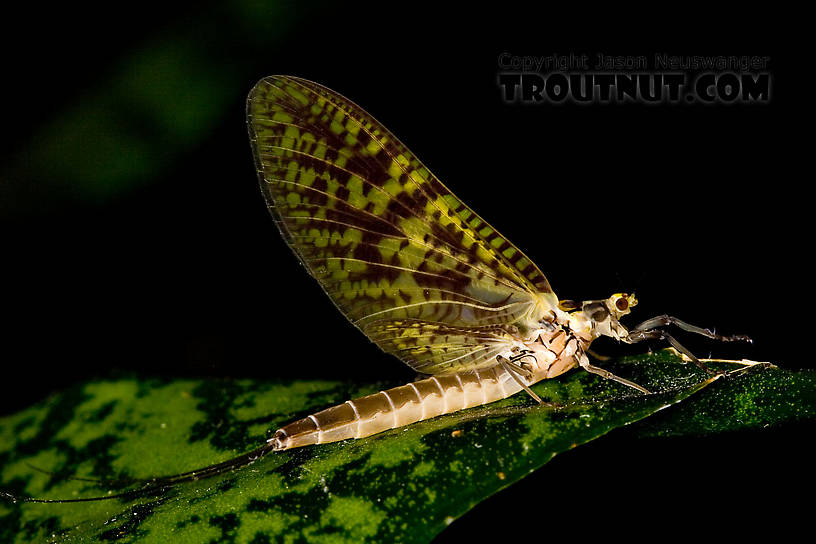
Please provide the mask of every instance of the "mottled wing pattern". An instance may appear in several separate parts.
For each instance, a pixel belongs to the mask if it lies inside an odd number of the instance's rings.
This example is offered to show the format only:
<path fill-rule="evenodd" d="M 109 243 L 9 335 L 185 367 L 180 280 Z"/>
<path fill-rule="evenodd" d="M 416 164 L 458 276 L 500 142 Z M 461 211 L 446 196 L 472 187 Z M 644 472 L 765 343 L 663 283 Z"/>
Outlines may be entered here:
<path fill-rule="evenodd" d="M 487 361 L 481 340 L 496 332 L 491 327 L 510 324 L 524 316 L 538 299 L 558 304 L 544 275 L 526 256 L 453 195 L 401 142 L 361 108 L 333 91 L 312 82 L 288 76 L 273 76 L 260 81 L 250 93 L 247 108 L 249 131 L 260 180 L 270 210 L 285 240 L 342 312 L 381 347 L 424 373 L 440 373 L 481 366 Z M 393 335 L 399 330 L 420 330 L 430 346 L 423 356 L 398 346 Z M 467 350 L 479 352 L 472 357 L 462 357 Z M 449 340 L 437 343 L 440 334 Z M 505 338 L 501 332 L 493 340 Z"/>
<path fill-rule="evenodd" d="M 491 365 L 495 363 L 495 357 L 508 348 L 515 338 L 510 329 L 505 326 L 491 326 L 462 328 L 450 326 L 442 323 L 431 323 L 419 320 L 386 320 L 374 322 L 366 328 L 366 334 L 385 351 L 398 357 L 419 372 L 430 374 L 441 374 Z"/>

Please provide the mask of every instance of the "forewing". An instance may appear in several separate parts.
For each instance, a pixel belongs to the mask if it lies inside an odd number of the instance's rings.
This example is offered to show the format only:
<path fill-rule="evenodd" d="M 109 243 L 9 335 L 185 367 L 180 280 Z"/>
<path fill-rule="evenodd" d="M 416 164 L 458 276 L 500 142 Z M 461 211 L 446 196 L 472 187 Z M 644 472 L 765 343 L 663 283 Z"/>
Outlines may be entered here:
<path fill-rule="evenodd" d="M 307 269 L 314 276 L 341 311 L 365 333 L 375 321 L 415 321 L 469 329 L 512 323 L 524 315 L 541 295 L 552 293 L 546 278 L 530 260 L 453 195 L 404 145 L 367 113 L 347 99 L 313 82 L 286 76 L 273 76 L 260 81 L 250 93 L 247 109 L 250 137 L 264 195 L 282 235 Z M 411 357 L 387 347 L 386 340 L 373 338 L 379 345 L 413 366 Z M 444 355 L 434 356 L 435 364 L 444 366 Z"/>

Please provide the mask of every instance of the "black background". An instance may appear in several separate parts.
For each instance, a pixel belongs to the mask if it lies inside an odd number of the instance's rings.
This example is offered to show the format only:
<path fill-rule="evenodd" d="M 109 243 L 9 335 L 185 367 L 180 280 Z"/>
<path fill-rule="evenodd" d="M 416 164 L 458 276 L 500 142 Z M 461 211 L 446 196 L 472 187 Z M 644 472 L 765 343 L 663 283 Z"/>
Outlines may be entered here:
<path fill-rule="evenodd" d="M 536 261 L 560 298 L 591 299 L 634 289 L 641 302 L 628 324 L 665 312 L 722 332 L 752 335 L 755 345 L 722 345 L 678 334 L 696 354 L 772 361 L 788 369 L 812 368 L 809 297 L 805 257 L 810 251 L 810 169 L 804 167 L 812 140 L 798 133 L 810 115 L 796 48 L 769 30 L 778 27 L 768 13 L 698 11 L 689 6 L 678 13 L 570 11 L 501 6 L 486 12 L 405 9 L 392 13 L 320 5 L 270 8 L 256 27 L 235 24 L 229 7 L 205 4 L 195 14 L 175 6 L 147 5 L 123 18 L 69 9 L 43 19 L 34 7 L 21 15 L 4 38 L 3 137 L 0 203 L 2 214 L 2 411 L 16 411 L 71 383 L 123 372 L 153 375 L 410 381 L 410 369 L 383 355 L 337 312 L 283 243 L 267 213 L 255 177 L 244 121 L 245 94 L 260 77 L 282 72 L 318 81 L 359 103 L 409 146 L 445 184 Z M 809 431 L 793 427 L 698 440 L 628 441 L 614 435 L 558 458 L 549 467 L 483 504 L 439 538 L 453 540 L 478 526 L 486 537 L 539 525 L 542 536 L 579 526 L 575 536 L 694 534 L 713 519 L 721 536 L 797 527 L 794 491 L 805 470 Z M 131 57 L 175 37 L 189 47 L 175 62 L 156 63 L 148 73 L 157 80 L 184 67 L 186 53 L 228 81 L 218 115 L 192 144 L 171 152 L 153 147 L 164 165 L 115 194 L 91 198 L 59 182 L 31 159 L 44 131 L 76 104 L 101 95 Z M 497 81 L 499 54 L 523 55 L 582 54 L 770 55 L 774 94 L 769 105 L 528 105 L 503 103 Z M 146 140 L 162 137 L 139 123 L 138 111 L 122 102 L 118 121 Z M 598 352 L 620 352 L 616 345 L 598 342 Z"/>

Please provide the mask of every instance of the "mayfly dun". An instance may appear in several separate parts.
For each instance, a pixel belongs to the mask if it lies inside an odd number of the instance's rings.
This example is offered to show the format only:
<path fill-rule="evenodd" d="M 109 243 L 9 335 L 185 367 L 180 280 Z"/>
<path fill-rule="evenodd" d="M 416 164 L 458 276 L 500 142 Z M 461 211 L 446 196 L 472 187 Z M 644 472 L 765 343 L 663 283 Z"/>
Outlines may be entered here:
<path fill-rule="evenodd" d="M 316 83 L 290 76 L 273 76 L 262 79 L 251 91 L 246 105 L 249 136 L 259 179 L 269 209 L 285 241 L 341 312 L 375 344 L 427 378 L 339 404 L 282 427 L 261 448 L 236 459 L 196 471 L 148 481 L 137 493 L 216 473 L 248 463 L 269 452 L 366 436 L 498 400 L 523 391 L 539 402 L 543 402 L 530 387 L 537 382 L 556 377 L 576 367 L 648 394 L 647 388 L 591 363 L 588 354 L 591 343 L 603 335 L 631 344 L 648 340 L 665 341 L 707 372 L 713 372 L 665 330 L 669 325 L 719 341 L 750 340 L 745 336 L 723 336 L 664 314 L 628 329 L 619 322 L 638 302 L 633 294 L 617 293 L 605 299 L 580 302 L 558 299 L 542 272 L 529 258 L 454 195 L 387 129 L 350 100 Z"/>
<path fill-rule="evenodd" d="M 617 293 L 604 300 L 578 302 L 558 300 L 539 267 L 447 189 L 395 136 L 356 104 L 321 85 L 295 77 L 275 76 L 261 80 L 250 93 L 247 108 L 249 132 L 261 187 L 280 232 L 306 269 L 320 284 L 341 312 L 373 342 L 428 378 L 332 407 L 280 428 L 269 441 L 275 450 L 363 437 L 444 414 L 492 402 L 525 390 L 535 401 L 542 402 L 529 386 L 577 367 L 648 394 L 647 388 L 590 363 L 587 353 L 591 343 L 602 335 L 628 343 L 664 340 L 705 370 L 710 370 L 663 329 L 670 325 L 720 341 L 749 340 L 744 336 L 723 336 L 663 314 L 628 330 L 618 321 L 638 303 L 633 294 Z"/>

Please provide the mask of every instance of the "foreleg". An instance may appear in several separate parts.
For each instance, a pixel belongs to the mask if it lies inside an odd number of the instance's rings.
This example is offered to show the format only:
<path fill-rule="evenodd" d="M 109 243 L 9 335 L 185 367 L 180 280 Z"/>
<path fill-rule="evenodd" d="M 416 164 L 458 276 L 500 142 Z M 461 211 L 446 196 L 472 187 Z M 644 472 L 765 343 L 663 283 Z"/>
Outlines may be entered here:
<path fill-rule="evenodd" d="M 705 365 L 693 354 L 668 333 L 662 330 L 657 329 L 653 330 L 636 330 L 630 331 L 629 335 L 621 340 L 631 344 L 647 340 L 657 340 L 666 341 L 674 348 L 685 356 L 700 368 L 710 374 L 715 375 L 721 373 L 711 369 Z"/>
<path fill-rule="evenodd" d="M 704 336 L 714 340 L 727 342 L 736 341 L 743 341 L 752 342 L 751 338 L 745 335 L 735 335 L 727 336 L 721 335 L 710 329 L 706 329 L 689 324 L 675 317 L 666 314 L 654 317 L 643 322 L 631 329 L 630 333 L 651 331 L 658 328 L 673 325 L 678 327 L 683 330 Z M 680 348 L 676 348 L 681 351 Z"/>

